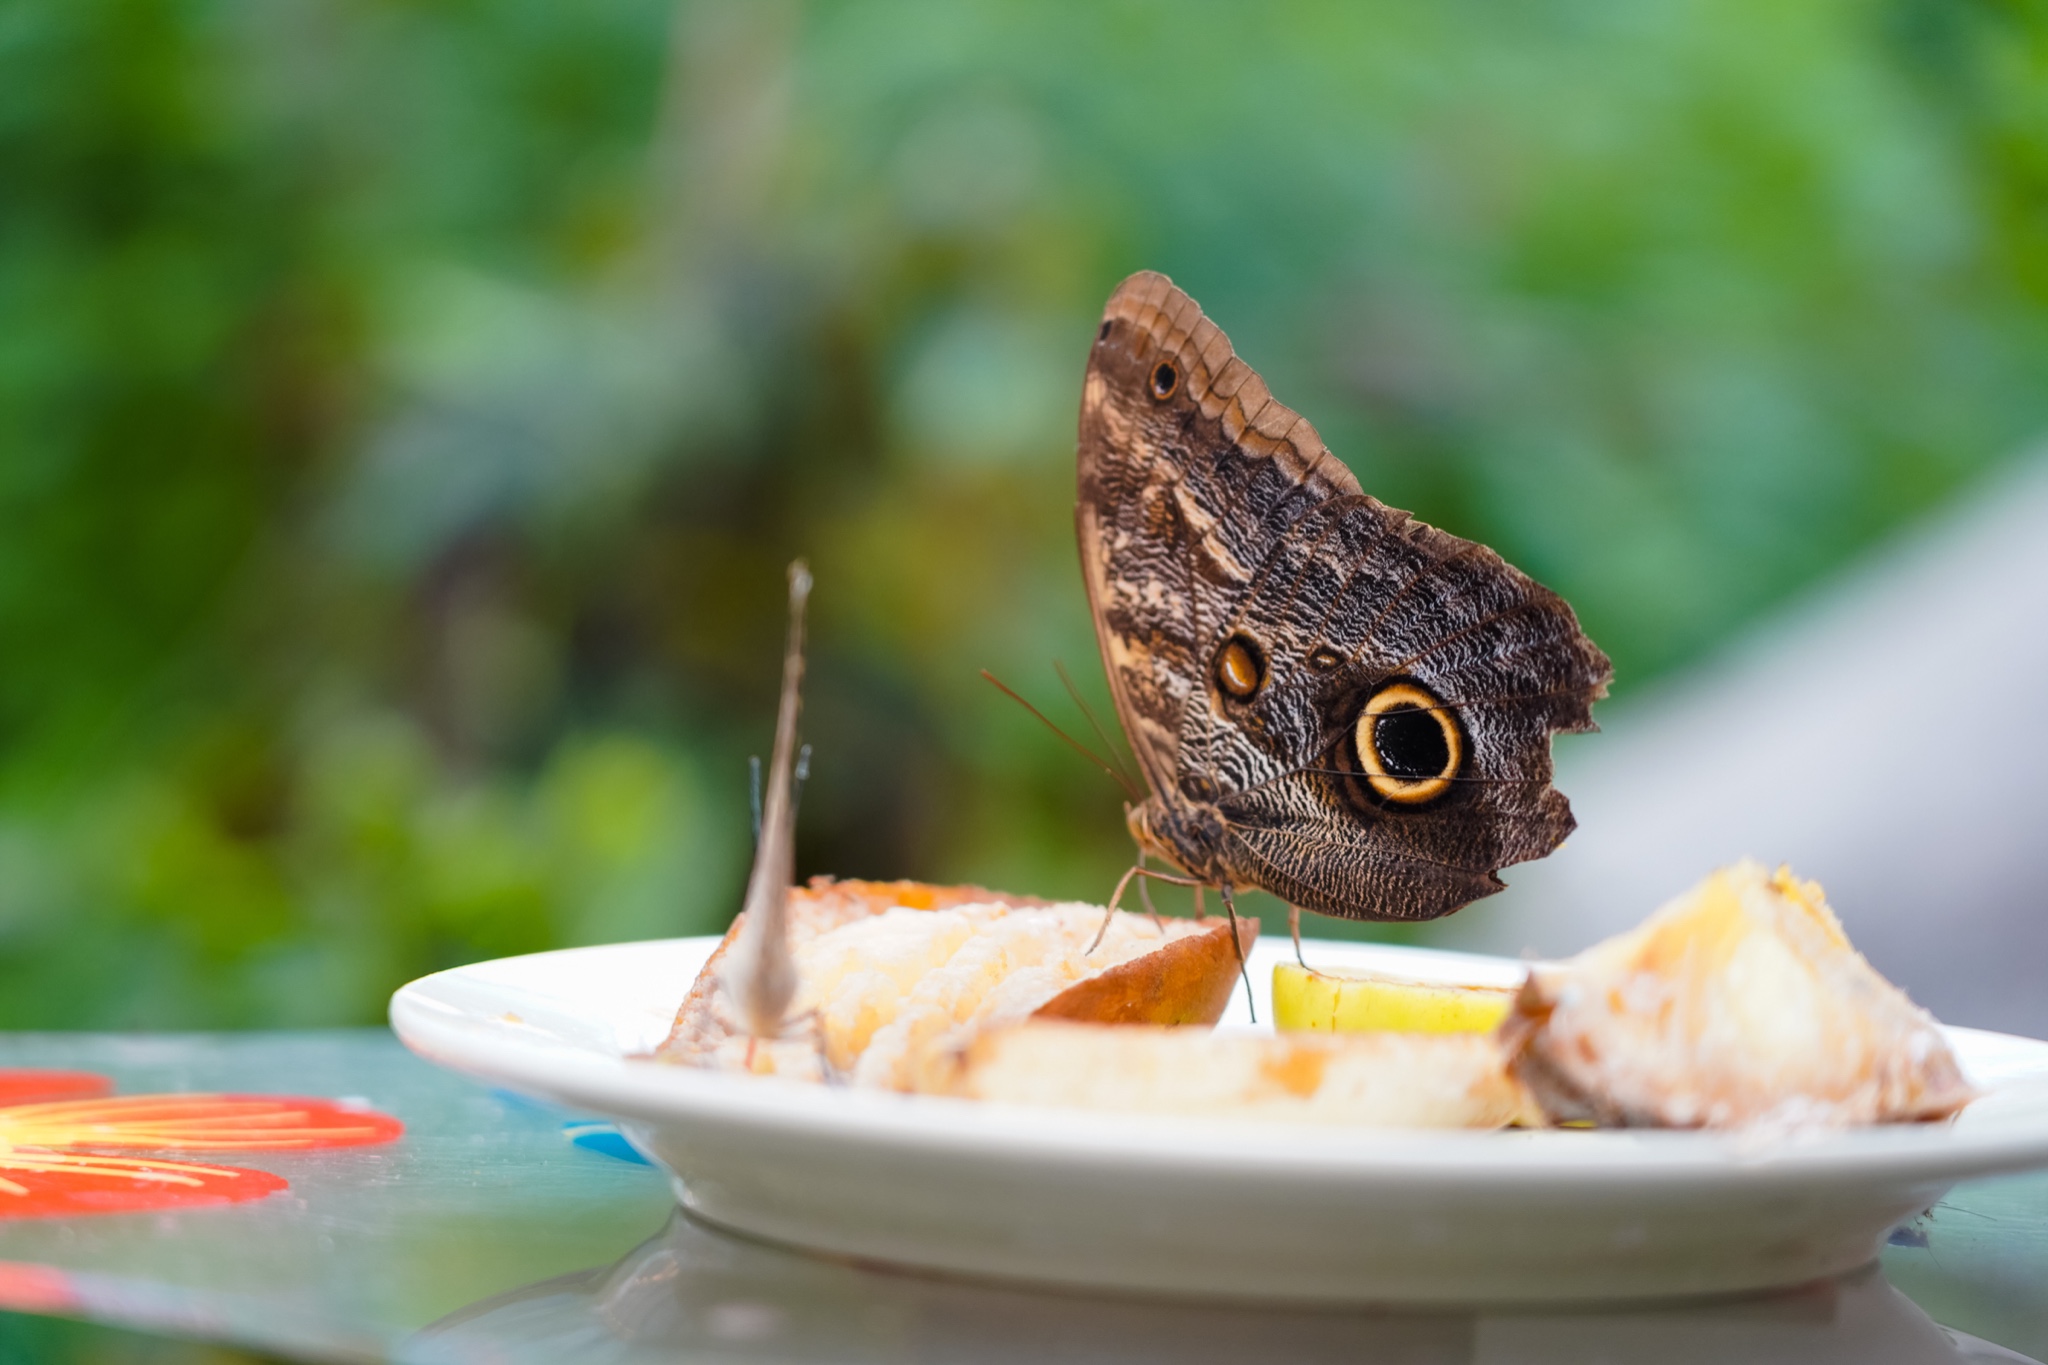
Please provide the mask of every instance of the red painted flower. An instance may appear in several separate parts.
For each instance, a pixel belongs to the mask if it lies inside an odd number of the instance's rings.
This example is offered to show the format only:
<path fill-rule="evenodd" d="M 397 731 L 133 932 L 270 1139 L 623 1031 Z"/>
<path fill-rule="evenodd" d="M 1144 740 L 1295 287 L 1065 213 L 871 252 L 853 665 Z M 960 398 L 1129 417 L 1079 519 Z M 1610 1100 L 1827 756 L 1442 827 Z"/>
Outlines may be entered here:
<path fill-rule="evenodd" d="M 265 1171 L 119 1153 L 134 1152 L 286 1151 L 379 1144 L 399 1137 L 403 1125 L 389 1116 L 320 1099 L 226 1095 L 154 1095 L 112 1097 L 107 1079 L 88 1073 L 49 1071 L 0 1071 L 0 1219 L 138 1211 L 243 1202 L 287 1188 L 286 1179 Z"/>

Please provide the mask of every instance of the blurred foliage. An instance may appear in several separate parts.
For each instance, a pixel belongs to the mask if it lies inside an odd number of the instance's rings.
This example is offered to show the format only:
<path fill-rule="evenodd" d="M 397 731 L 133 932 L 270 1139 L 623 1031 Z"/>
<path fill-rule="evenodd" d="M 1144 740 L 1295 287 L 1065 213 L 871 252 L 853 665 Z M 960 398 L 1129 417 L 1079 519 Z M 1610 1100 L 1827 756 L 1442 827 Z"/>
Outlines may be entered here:
<path fill-rule="evenodd" d="M 983 665 L 1048 703 L 1061 658 L 1102 698 L 1070 534 L 1072 419 L 1091 324 L 1114 281 L 1143 265 L 1175 275 L 1379 496 L 1499 549 L 1572 599 L 1628 689 L 1692 658 L 1985 470 L 2048 417 L 2048 17 L 2037 6 L 1943 1 L 1295 5 L 683 4 L 641 0 L 20 0 L 0 7 L 0 1026 L 226 1026 L 370 1021 L 406 977 L 487 954 L 717 928 L 735 907 L 748 850 L 745 760 L 770 738 L 784 562 L 803 552 L 818 574 L 801 869 L 977 881 L 1099 900 L 1128 856 L 1115 790 L 975 676 Z"/>
<path fill-rule="evenodd" d="M 146 1335 L 135 1331 L 57 1319 L 0 1313 L 0 1365 L 283 1365 L 276 1358 L 236 1349 Z"/>

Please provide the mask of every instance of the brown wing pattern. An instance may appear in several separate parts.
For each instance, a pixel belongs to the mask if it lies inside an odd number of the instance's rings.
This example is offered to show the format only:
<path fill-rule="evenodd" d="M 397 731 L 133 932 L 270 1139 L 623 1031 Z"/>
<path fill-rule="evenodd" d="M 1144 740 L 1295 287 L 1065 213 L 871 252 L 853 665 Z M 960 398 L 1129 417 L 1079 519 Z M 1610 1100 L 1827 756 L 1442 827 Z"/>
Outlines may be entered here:
<path fill-rule="evenodd" d="M 1157 272 L 1139 272 L 1120 285 L 1108 303 L 1084 383 L 1079 440 L 1078 539 L 1099 641 L 1126 732 L 1155 791 L 1168 790 L 1176 780 L 1183 712 L 1207 669 L 1206 640 L 1228 615 L 1286 527 L 1333 496 L 1360 491 L 1351 472 L 1331 455 L 1309 423 L 1277 401 L 1194 302 Z M 1175 391 L 1163 402 L 1148 391 L 1161 363 L 1175 367 Z"/>
<path fill-rule="evenodd" d="M 1267 685 L 1243 706 L 1212 708 L 1201 721 L 1207 746 L 1222 754 L 1234 740 L 1268 754 L 1277 775 L 1219 791 L 1214 804 L 1227 830 L 1228 862 L 1246 868 L 1243 879 L 1320 912 L 1378 919 L 1431 919 L 1500 888 L 1499 867 L 1548 854 L 1574 826 L 1566 799 L 1552 787 L 1551 733 L 1592 729 L 1591 706 L 1610 676 L 1606 657 L 1580 632 L 1569 606 L 1482 546 L 1450 536 L 1363 497 L 1335 499 L 1285 537 L 1221 635 L 1256 638 L 1270 659 Z M 1353 722 L 1368 697 L 1393 680 L 1412 680 L 1453 715 L 1466 749 L 1465 761 L 1441 797 L 1415 809 L 1373 799 L 1358 777 Z"/>
<path fill-rule="evenodd" d="M 1078 531 L 1092 608 L 1119 713 L 1152 787 L 1139 837 L 1198 877 L 1264 888 L 1301 907 L 1352 918 L 1417 919 L 1439 916 L 1500 887 L 1499 867 L 1549 853 L 1573 826 L 1566 800 L 1551 787 L 1550 734 L 1592 728 L 1590 708 L 1611 675 L 1606 657 L 1580 632 L 1569 606 L 1482 546 L 1439 531 L 1367 496 L 1306 421 L 1279 403 L 1195 304 L 1162 276 L 1146 271 L 1124 282 L 1109 301 L 1087 371 L 1080 426 Z M 1418 686 L 1454 722 L 1460 761 L 1437 795 L 1418 805 L 1380 799 L 1361 774 L 1359 717 L 1369 698 L 1396 684 Z M 1241 644 L 1257 675 L 1250 694 L 1236 695 L 1218 661 Z"/>

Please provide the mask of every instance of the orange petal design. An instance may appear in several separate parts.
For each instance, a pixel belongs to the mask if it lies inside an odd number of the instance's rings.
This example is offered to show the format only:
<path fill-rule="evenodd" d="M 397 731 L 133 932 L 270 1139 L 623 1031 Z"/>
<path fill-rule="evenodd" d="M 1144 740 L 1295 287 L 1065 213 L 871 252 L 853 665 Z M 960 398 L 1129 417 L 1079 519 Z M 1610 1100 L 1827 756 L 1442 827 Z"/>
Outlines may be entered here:
<path fill-rule="evenodd" d="M 32 1102 L 82 1098 L 105 1095 L 111 1092 L 112 1086 L 108 1078 L 95 1073 L 44 1069 L 0 1069 L 0 1107 Z"/>
<path fill-rule="evenodd" d="M 298 1150 L 379 1144 L 399 1137 L 404 1125 L 387 1115 L 318 1099 L 227 1095 L 146 1095 L 42 1103 L 0 1108 L 0 1154 L 8 1148 L 144 1148 L 166 1150 Z"/>
<path fill-rule="evenodd" d="M 285 1178 L 258 1170 L 62 1153 L 10 1151 L 0 1146 L 0 1219 L 146 1211 L 241 1202 L 257 1199 L 287 1187 Z"/>

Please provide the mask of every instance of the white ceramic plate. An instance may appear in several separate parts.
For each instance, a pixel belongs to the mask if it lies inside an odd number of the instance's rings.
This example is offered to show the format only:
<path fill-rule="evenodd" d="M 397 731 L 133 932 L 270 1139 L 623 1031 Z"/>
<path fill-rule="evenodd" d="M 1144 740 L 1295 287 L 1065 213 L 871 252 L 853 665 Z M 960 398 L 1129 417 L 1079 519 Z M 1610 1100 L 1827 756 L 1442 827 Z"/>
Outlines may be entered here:
<path fill-rule="evenodd" d="M 682 1205 L 713 1223 L 787 1244 L 939 1270 L 1093 1288 L 1327 1302 L 1484 1303 L 1618 1300 L 1739 1291 L 1795 1283 L 1871 1261 L 1891 1226 L 1932 1204 L 1957 1179 L 2048 1165 L 2048 1043 L 1965 1029 L 1948 1031 L 1969 1075 L 1991 1092 L 1951 1124 L 1879 1127 L 1769 1145 L 1701 1133 L 1331 1131 L 1215 1120 L 1108 1115 L 849 1091 L 635 1061 L 657 1042 L 716 939 L 699 938 L 576 949 L 477 964 L 418 980 L 393 997 L 391 1023 L 408 1046 L 428 1059 L 496 1083 L 617 1118 L 636 1142 L 671 1169 Z M 1311 942 L 1309 961 L 1476 982 L 1519 980 L 1515 962 L 1423 950 Z M 1289 947 L 1262 941 L 1250 962 L 1263 1020 L 1271 968 Z M 1225 1021 L 1246 1019 L 1242 986 Z"/>

